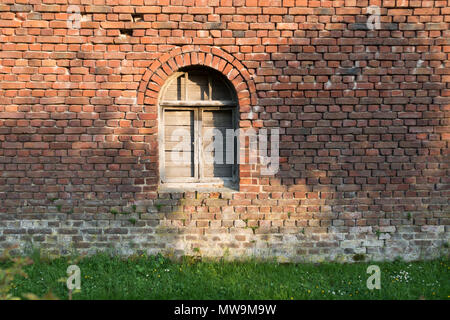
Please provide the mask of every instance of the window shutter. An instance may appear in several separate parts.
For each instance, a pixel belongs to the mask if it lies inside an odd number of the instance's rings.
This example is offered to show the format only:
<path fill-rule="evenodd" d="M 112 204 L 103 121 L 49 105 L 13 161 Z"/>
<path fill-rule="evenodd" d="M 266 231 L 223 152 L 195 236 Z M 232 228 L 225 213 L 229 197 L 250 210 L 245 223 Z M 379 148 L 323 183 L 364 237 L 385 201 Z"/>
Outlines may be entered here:
<path fill-rule="evenodd" d="M 231 86 L 223 76 L 214 71 L 200 67 L 187 71 L 181 70 L 175 73 L 165 86 L 158 100 L 161 107 L 162 126 L 159 131 L 161 135 L 160 160 L 160 172 L 161 182 L 170 185 L 174 185 L 186 183 L 197 183 L 201 185 L 211 182 L 213 186 L 231 185 L 237 182 L 238 175 L 237 154 L 238 139 L 227 137 L 227 133 L 234 133 L 237 123 L 236 115 L 237 97 Z"/>
<path fill-rule="evenodd" d="M 233 177 L 233 164 L 227 164 L 226 159 L 227 141 L 226 137 L 227 129 L 233 129 L 233 115 L 232 110 L 204 110 L 202 116 L 202 149 L 203 153 L 202 170 L 203 177 L 229 177 L 229 178 Z"/>
<path fill-rule="evenodd" d="M 165 127 L 164 132 L 165 160 L 165 176 L 167 179 L 174 178 L 191 178 L 195 177 L 194 158 L 194 110 L 165 110 L 164 112 Z"/>

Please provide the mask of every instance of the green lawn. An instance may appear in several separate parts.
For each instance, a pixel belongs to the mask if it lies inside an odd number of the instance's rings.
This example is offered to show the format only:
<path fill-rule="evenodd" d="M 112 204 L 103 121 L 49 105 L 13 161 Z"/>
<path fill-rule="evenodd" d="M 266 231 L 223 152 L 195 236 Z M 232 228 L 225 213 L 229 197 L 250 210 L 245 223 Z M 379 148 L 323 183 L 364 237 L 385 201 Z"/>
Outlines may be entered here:
<path fill-rule="evenodd" d="M 366 272 L 369 263 L 340 264 L 334 263 L 312 264 L 280 264 L 273 262 L 196 262 L 186 259 L 181 263 L 172 262 L 161 256 L 143 256 L 126 258 L 112 257 L 105 254 L 82 258 L 77 263 L 81 270 L 81 292 L 74 294 L 74 299 L 282 299 L 286 300 L 299 299 L 450 299 L 449 259 L 420 262 L 411 262 L 373 263 L 381 267 L 381 290 L 367 290 L 366 281 L 369 276 Z M 43 260 L 34 257 L 34 263 L 24 268 L 30 278 L 16 277 L 11 293 L 16 296 L 20 296 L 24 293 L 32 293 L 41 296 L 50 291 L 61 299 L 68 299 L 68 294 L 64 282 L 58 280 L 66 276 L 66 269 L 72 263 L 66 258 L 59 258 L 52 260 Z M 0 266 L 4 268 L 9 264 L 4 262 Z"/>

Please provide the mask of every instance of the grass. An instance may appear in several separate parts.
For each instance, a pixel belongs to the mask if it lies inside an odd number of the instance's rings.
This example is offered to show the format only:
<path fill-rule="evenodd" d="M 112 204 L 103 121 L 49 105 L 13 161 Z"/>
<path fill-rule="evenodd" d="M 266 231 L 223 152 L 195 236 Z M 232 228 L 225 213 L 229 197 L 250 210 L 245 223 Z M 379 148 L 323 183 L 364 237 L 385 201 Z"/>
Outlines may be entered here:
<path fill-rule="evenodd" d="M 81 270 L 81 292 L 74 294 L 74 299 L 281 299 L 286 300 L 309 299 L 443 299 L 447 300 L 450 296 L 449 267 L 448 259 L 418 262 L 394 262 L 374 263 L 381 268 L 381 290 L 368 290 L 366 286 L 367 279 L 370 275 L 365 273 L 370 263 L 339 264 L 335 263 L 311 264 L 281 264 L 273 262 L 197 262 L 193 259 L 186 258 L 181 262 L 173 262 L 161 256 L 136 256 L 124 258 L 102 254 L 80 259 L 77 263 Z M 66 276 L 66 269 L 72 262 L 67 258 L 62 257 L 50 260 L 34 257 L 34 263 L 24 268 L 28 278 L 17 276 L 13 284 L 12 294 L 19 296 L 25 293 L 31 293 L 42 296 L 50 291 L 61 299 L 68 299 L 68 293 L 64 282 L 58 280 Z M 1 262 L 0 267 L 4 267 L 9 262 Z"/>

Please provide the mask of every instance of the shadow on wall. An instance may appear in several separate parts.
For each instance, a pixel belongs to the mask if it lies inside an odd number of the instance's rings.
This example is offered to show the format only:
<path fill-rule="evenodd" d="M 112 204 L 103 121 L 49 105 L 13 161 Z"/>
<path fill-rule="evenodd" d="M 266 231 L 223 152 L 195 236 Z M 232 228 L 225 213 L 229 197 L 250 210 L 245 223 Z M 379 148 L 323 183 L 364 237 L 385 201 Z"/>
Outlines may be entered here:
<path fill-rule="evenodd" d="M 448 142 L 444 137 L 449 128 L 445 118 L 446 102 L 440 94 L 446 87 L 433 75 L 438 67 L 435 57 L 425 53 L 412 55 L 408 53 L 394 50 L 388 54 L 378 52 L 376 46 L 394 47 L 409 45 L 408 39 L 380 37 L 375 32 L 368 32 L 371 36 L 363 39 L 364 48 L 354 53 L 325 53 L 313 51 L 305 53 L 301 38 L 291 40 L 299 45 L 278 45 L 279 52 L 269 55 L 254 77 L 259 96 L 258 106 L 254 107 L 264 127 L 281 127 L 280 157 L 281 167 L 276 177 L 255 177 L 262 189 L 259 193 L 234 193 L 231 200 L 221 199 L 228 213 L 219 212 L 208 216 L 192 229 L 193 235 L 185 236 L 175 242 L 176 249 L 208 248 L 212 244 L 217 252 L 229 249 L 236 255 L 249 256 L 262 254 L 302 258 L 306 255 L 327 255 L 335 258 L 341 255 L 367 254 L 376 259 L 393 259 L 398 256 L 413 259 L 436 256 L 447 238 L 449 189 Z M 345 45 L 336 31 L 322 31 L 322 35 L 332 45 Z M 402 91 L 403 95 L 397 93 L 412 81 L 428 92 L 425 97 L 419 90 Z M 352 30 L 367 30 L 366 23 L 358 18 L 351 26 Z M 381 23 L 381 30 L 395 31 L 400 27 L 397 23 Z M 266 79 L 271 77 L 283 80 L 273 83 L 267 91 Z M 392 81 L 404 68 L 401 82 Z M 327 60 L 339 60 L 331 65 L 326 65 Z M 283 96 L 274 96 L 274 90 L 279 90 Z M 181 228 L 178 222 L 167 227 Z M 383 60 L 383 66 L 371 62 Z M 316 38 L 316 44 L 324 39 Z M 209 210 L 202 205 L 200 210 Z M 228 222 L 224 217 L 234 219 Z"/>

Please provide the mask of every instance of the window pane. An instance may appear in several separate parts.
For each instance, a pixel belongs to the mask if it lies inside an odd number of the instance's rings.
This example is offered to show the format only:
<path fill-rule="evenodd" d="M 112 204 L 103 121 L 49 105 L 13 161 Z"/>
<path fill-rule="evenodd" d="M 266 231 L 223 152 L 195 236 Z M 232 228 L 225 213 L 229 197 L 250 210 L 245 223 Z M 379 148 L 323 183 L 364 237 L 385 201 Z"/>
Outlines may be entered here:
<path fill-rule="evenodd" d="M 209 100 L 209 92 L 208 77 L 207 75 L 199 74 L 194 74 L 188 73 L 188 99 L 191 100 Z"/>
<path fill-rule="evenodd" d="M 165 162 L 165 174 L 166 178 L 186 178 L 195 176 L 194 163 L 194 112 L 191 110 L 165 110 L 164 114 L 165 126 L 164 130 Z"/>
<path fill-rule="evenodd" d="M 233 126 L 232 115 L 232 111 L 230 110 L 205 110 L 203 113 L 202 119 L 203 123 L 203 127 L 207 127 L 228 128 L 232 128 Z"/>
<path fill-rule="evenodd" d="M 185 100 L 185 78 L 183 74 L 182 76 L 178 77 L 171 82 L 168 86 L 164 96 L 164 100 L 166 101 Z"/>
<path fill-rule="evenodd" d="M 227 86 L 223 81 L 218 79 L 214 79 L 212 82 L 212 100 L 233 100 L 233 97 L 232 97 L 228 87 Z"/>

